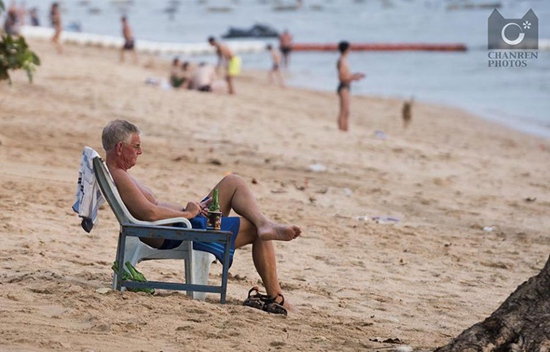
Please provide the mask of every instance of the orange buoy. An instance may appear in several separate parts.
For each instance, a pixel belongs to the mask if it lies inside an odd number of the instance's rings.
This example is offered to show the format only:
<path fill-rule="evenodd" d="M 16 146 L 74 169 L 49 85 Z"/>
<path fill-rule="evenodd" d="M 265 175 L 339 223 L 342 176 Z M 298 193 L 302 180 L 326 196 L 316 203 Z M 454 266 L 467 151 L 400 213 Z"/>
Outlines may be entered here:
<path fill-rule="evenodd" d="M 441 44 L 419 43 L 356 43 L 354 44 L 350 44 L 352 50 L 357 51 L 466 51 L 467 47 L 463 44 Z M 334 51 L 338 50 L 338 44 L 306 43 L 297 43 L 292 46 L 292 51 Z"/>

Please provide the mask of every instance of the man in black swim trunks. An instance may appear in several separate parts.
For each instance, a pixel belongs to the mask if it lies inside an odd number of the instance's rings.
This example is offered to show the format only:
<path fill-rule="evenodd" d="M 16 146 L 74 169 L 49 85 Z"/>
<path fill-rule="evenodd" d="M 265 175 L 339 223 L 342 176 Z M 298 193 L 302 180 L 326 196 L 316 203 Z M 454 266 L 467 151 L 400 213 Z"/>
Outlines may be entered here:
<path fill-rule="evenodd" d="M 290 33 L 285 29 L 283 33 L 279 36 L 279 48 L 281 52 L 282 56 L 282 63 L 284 68 L 287 68 L 289 63 L 289 57 L 292 50 L 292 37 Z"/>
<path fill-rule="evenodd" d="M 125 58 L 124 59 L 125 51 L 131 51 L 133 55 L 133 59 L 134 63 L 138 63 L 138 58 L 135 49 L 135 44 L 132 30 L 128 23 L 126 15 L 121 18 L 122 26 L 122 32 L 125 42 L 121 50 L 120 59 L 121 62 L 124 62 Z"/>
<path fill-rule="evenodd" d="M 349 125 L 349 106 L 351 82 L 359 80 L 366 76 L 362 73 L 357 73 L 351 74 L 349 66 L 347 61 L 347 57 L 350 51 L 350 44 L 346 41 L 339 42 L 338 48 L 340 52 L 340 57 L 337 62 L 337 66 L 339 83 L 337 90 L 340 102 L 340 110 L 338 116 L 338 128 L 342 131 L 348 131 Z"/>

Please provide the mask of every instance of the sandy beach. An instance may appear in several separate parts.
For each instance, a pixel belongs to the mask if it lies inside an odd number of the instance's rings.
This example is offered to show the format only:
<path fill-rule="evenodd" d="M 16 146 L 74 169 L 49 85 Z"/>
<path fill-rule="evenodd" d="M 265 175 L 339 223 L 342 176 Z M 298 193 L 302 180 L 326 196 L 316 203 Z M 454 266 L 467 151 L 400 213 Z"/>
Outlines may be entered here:
<path fill-rule="evenodd" d="M 169 61 L 142 56 L 139 65 L 119 63 L 116 50 L 67 46 L 65 55 L 58 55 L 49 42 L 29 41 L 43 61 L 30 85 L 22 71 L 13 75 L 13 85 L 0 83 L 0 351 L 390 351 L 405 344 L 420 352 L 436 348 L 494 311 L 520 284 L 540 271 L 550 254 L 550 187 L 548 183 L 550 141 L 525 135 L 449 107 L 414 103 L 412 124 L 405 130 L 401 120 L 401 100 L 366 96 L 353 96 L 350 133 L 336 130 L 337 94 L 269 86 L 266 72 L 245 72 L 235 80 L 237 96 L 170 90 L 145 84 L 147 78 L 168 76 Z M 99 290 L 111 287 L 111 267 L 116 251 L 118 224 L 108 205 L 100 211 L 98 224 L 89 235 L 82 230 L 78 216 L 72 211 L 82 147 L 91 146 L 103 155 L 100 138 L 102 129 L 112 119 L 128 119 L 142 129 L 143 155 L 131 173 L 150 187 L 160 199 L 183 203 L 201 198 L 225 173 L 239 173 L 249 184 L 266 214 L 279 222 L 299 224 L 304 235 L 293 242 L 277 242 L 278 271 L 285 295 L 301 312 L 284 317 L 241 306 L 250 288 L 261 283 L 252 263 L 250 247 L 238 250 L 230 274 L 227 305 L 220 305 L 218 295 L 208 295 L 206 301 L 191 300 L 182 292 L 159 291 L 155 295 Z M 138 267 L 149 279 L 180 280 L 184 263 L 176 261 L 141 262 Z M 221 265 L 212 265 L 209 279 L 219 281 Z M 374 221 L 375 216 L 396 218 L 397 222 Z"/>

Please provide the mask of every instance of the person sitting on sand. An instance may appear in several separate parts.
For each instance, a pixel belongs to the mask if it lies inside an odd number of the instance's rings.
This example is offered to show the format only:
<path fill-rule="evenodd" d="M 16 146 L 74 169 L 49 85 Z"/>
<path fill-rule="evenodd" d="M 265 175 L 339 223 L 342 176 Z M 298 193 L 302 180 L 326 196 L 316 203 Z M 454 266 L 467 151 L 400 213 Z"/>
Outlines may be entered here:
<path fill-rule="evenodd" d="M 190 81 L 190 89 L 194 89 L 203 92 L 212 92 L 214 89 L 214 82 L 216 81 L 217 77 L 214 67 L 202 61 L 198 66 L 194 72 Z"/>
<path fill-rule="evenodd" d="M 185 81 L 185 77 L 183 77 L 182 72 L 182 68 L 180 65 L 180 61 L 177 57 L 173 59 L 172 64 L 170 71 L 169 79 L 170 85 L 174 88 L 180 88 Z"/>
<path fill-rule="evenodd" d="M 261 212 L 255 199 L 244 180 L 235 174 L 230 174 L 222 179 L 214 188 L 219 189 L 219 203 L 223 214 L 226 218 L 232 210 L 240 216 L 240 226 L 235 239 L 235 249 L 251 244 L 254 265 L 263 282 L 269 299 L 264 295 L 249 296 L 245 304 L 275 313 L 286 314 L 287 310 L 292 310 L 292 306 L 284 299 L 277 275 L 275 254 L 272 240 L 291 241 L 302 235 L 299 226 L 276 223 L 270 220 Z M 140 131 L 137 126 L 125 120 L 113 120 L 103 129 L 102 144 L 106 154 L 106 163 L 123 201 L 132 215 L 140 220 L 153 221 L 169 218 L 180 217 L 191 219 L 206 213 L 212 192 L 201 202 L 190 201 L 184 206 L 158 200 L 152 192 L 129 173 L 129 169 L 136 165 L 138 157 L 143 153 L 140 136 Z M 182 241 L 147 238 L 141 238 L 142 241 L 153 247 L 163 249 L 171 249 L 180 245 Z M 255 298 L 262 298 L 261 302 Z"/>
<path fill-rule="evenodd" d="M 183 80 L 181 88 L 185 89 L 191 89 L 191 87 L 192 79 L 197 68 L 196 66 L 187 61 L 184 61 L 181 66 L 181 76 Z"/>
<path fill-rule="evenodd" d="M 241 60 L 238 56 L 234 55 L 232 51 L 225 45 L 219 42 L 213 37 L 208 37 L 208 43 L 216 48 L 216 52 L 218 56 L 218 63 L 217 67 L 219 68 L 223 65 L 225 69 L 226 79 L 228 87 L 228 94 L 235 94 L 235 90 L 233 84 L 233 78 L 240 73 L 240 66 Z"/>

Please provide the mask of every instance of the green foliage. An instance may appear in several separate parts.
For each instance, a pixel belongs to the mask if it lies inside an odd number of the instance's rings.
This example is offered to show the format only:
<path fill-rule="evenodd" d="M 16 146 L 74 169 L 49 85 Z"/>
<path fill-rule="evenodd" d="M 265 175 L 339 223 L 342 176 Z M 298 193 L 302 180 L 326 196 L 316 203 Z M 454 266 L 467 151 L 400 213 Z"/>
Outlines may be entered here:
<path fill-rule="evenodd" d="M 34 52 L 30 50 L 23 36 L 20 36 L 15 38 L 7 34 L 2 34 L 0 42 L 0 80 L 8 80 L 11 85 L 12 81 L 9 72 L 18 69 L 26 70 L 29 81 L 32 83 L 33 75 L 32 75 L 38 65 L 40 65 L 40 59 Z M 0 0 L 0 12 L 6 9 L 2 0 Z"/>
<path fill-rule="evenodd" d="M 2 35 L 0 43 L 0 80 L 7 80 L 11 83 L 11 78 L 9 74 L 10 70 L 22 69 L 26 71 L 30 82 L 32 83 L 33 76 L 32 75 L 36 66 L 40 65 L 40 60 L 38 56 L 29 49 L 24 37 L 13 38 L 11 35 Z"/>

